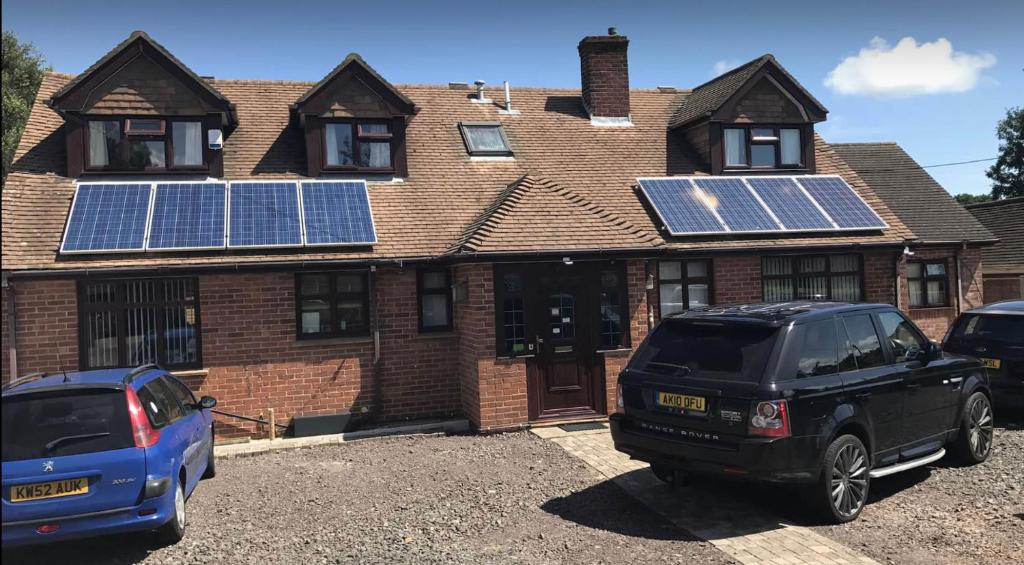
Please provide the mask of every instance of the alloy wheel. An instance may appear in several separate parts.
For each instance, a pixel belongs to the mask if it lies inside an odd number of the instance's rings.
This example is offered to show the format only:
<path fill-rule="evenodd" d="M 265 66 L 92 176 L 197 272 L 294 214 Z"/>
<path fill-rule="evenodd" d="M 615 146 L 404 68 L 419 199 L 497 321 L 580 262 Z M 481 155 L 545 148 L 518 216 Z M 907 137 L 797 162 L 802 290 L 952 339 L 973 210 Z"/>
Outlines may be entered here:
<path fill-rule="evenodd" d="M 983 397 L 979 397 L 972 405 L 970 410 L 968 436 L 971 449 L 976 458 L 983 459 L 987 456 L 988 452 L 992 445 L 993 427 L 993 421 L 991 408 L 987 400 Z"/>
<path fill-rule="evenodd" d="M 176 491 L 174 503 L 175 508 L 175 518 L 180 528 L 184 528 L 186 519 L 185 510 L 185 502 L 183 493 L 183 489 L 179 485 Z"/>
<path fill-rule="evenodd" d="M 832 469 L 831 486 L 831 498 L 834 509 L 843 516 L 847 517 L 855 515 L 864 504 L 866 499 L 868 466 L 866 454 L 857 445 L 844 445 L 836 456 Z"/>

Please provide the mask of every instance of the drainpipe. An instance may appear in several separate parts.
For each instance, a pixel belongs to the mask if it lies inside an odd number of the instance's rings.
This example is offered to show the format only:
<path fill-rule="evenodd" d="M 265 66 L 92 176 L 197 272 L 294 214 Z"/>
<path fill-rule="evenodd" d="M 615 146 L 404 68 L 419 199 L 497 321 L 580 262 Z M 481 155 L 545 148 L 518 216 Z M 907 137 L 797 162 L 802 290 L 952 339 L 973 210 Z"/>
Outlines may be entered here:
<path fill-rule="evenodd" d="M 9 376 L 11 380 L 15 379 L 18 375 L 17 358 L 16 303 L 15 288 L 5 275 L 3 278 L 3 287 L 7 289 L 7 294 L 9 355 Z"/>
<path fill-rule="evenodd" d="M 904 251 L 896 256 L 894 265 L 895 281 L 895 297 L 894 304 L 898 309 L 902 310 L 901 303 L 901 280 L 900 271 L 901 263 L 905 254 L 908 252 L 909 248 L 905 248 Z"/>
<path fill-rule="evenodd" d="M 373 299 L 371 315 L 371 321 L 373 329 L 373 341 L 374 349 L 372 371 L 374 382 L 374 391 L 373 412 L 371 415 L 371 420 L 379 420 L 382 400 L 382 375 L 380 342 L 379 317 L 380 302 L 376 289 L 376 266 L 371 266 L 368 276 L 368 283 L 370 295 Z"/>
<path fill-rule="evenodd" d="M 963 294 L 963 290 L 962 269 L 960 252 L 961 248 L 957 248 L 954 253 L 957 281 L 957 314 L 962 313 L 964 309 L 963 304 L 964 297 Z M 962 250 L 966 250 L 967 246 L 966 240 L 961 241 Z"/>

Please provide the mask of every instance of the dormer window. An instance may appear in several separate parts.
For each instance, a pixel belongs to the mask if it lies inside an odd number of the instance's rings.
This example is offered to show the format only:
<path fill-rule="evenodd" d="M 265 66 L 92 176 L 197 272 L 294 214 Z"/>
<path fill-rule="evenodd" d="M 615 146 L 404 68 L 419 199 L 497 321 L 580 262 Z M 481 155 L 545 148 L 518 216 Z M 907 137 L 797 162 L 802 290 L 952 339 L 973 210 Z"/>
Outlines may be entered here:
<path fill-rule="evenodd" d="M 804 166 L 801 128 L 797 127 L 758 126 L 740 127 L 728 126 L 724 128 L 724 162 L 726 168 L 763 168 L 767 169 L 790 168 L 799 168 Z"/>
<path fill-rule="evenodd" d="M 324 123 L 325 169 L 390 171 L 394 170 L 392 155 L 392 136 L 390 125 L 384 121 L 362 121 L 349 120 Z"/>
<path fill-rule="evenodd" d="M 202 136 L 203 125 L 201 120 L 178 119 L 172 120 L 142 118 L 88 120 L 86 147 L 87 151 L 86 162 L 88 170 L 118 172 L 184 170 L 202 170 L 206 168 L 203 157 Z"/>
<path fill-rule="evenodd" d="M 460 128 L 468 153 L 472 156 L 496 156 L 509 157 L 513 155 L 500 122 L 460 122 Z"/>

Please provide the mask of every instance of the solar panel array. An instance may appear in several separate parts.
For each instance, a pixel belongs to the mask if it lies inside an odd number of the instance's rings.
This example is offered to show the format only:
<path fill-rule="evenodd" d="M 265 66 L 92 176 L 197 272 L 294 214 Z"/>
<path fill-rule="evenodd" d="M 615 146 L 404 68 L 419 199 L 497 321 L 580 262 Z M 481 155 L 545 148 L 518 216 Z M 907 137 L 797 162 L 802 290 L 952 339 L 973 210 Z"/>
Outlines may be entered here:
<path fill-rule="evenodd" d="M 291 246 L 371 245 L 377 242 L 365 181 L 256 181 L 235 182 L 83 183 L 78 185 L 61 247 L 61 253 L 90 253 L 160 251 L 188 251 L 230 248 L 257 248 Z"/>
<path fill-rule="evenodd" d="M 639 187 L 672 236 L 697 235 L 713 233 L 758 233 L 875 230 L 889 227 L 841 177 L 832 175 L 806 175 L 802 176 L 734 176 L 724 177 L 688 176 L 638 179 Z"/>

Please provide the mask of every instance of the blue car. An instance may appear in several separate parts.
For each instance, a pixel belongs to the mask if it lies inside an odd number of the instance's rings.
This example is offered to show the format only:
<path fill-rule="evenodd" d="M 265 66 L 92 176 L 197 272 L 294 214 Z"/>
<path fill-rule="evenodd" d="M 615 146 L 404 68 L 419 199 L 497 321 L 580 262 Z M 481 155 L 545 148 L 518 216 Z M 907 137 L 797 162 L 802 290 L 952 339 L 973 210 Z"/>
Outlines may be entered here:
<path fill-rule="evenodd" d="M 186 520 L 185 503 L 201 479 L 214 476 L 212 409 L 217 400 L 206 395 L 198 401 L 184 383 L 154 365 L 129 369 L 110 369 L 49 375 L 35 374 L 13 381 L 2 389 L 2 542 L 6 547 L 126 532 L 157 530 L 163 543 L 175 543 L 184 536 Z"/>

